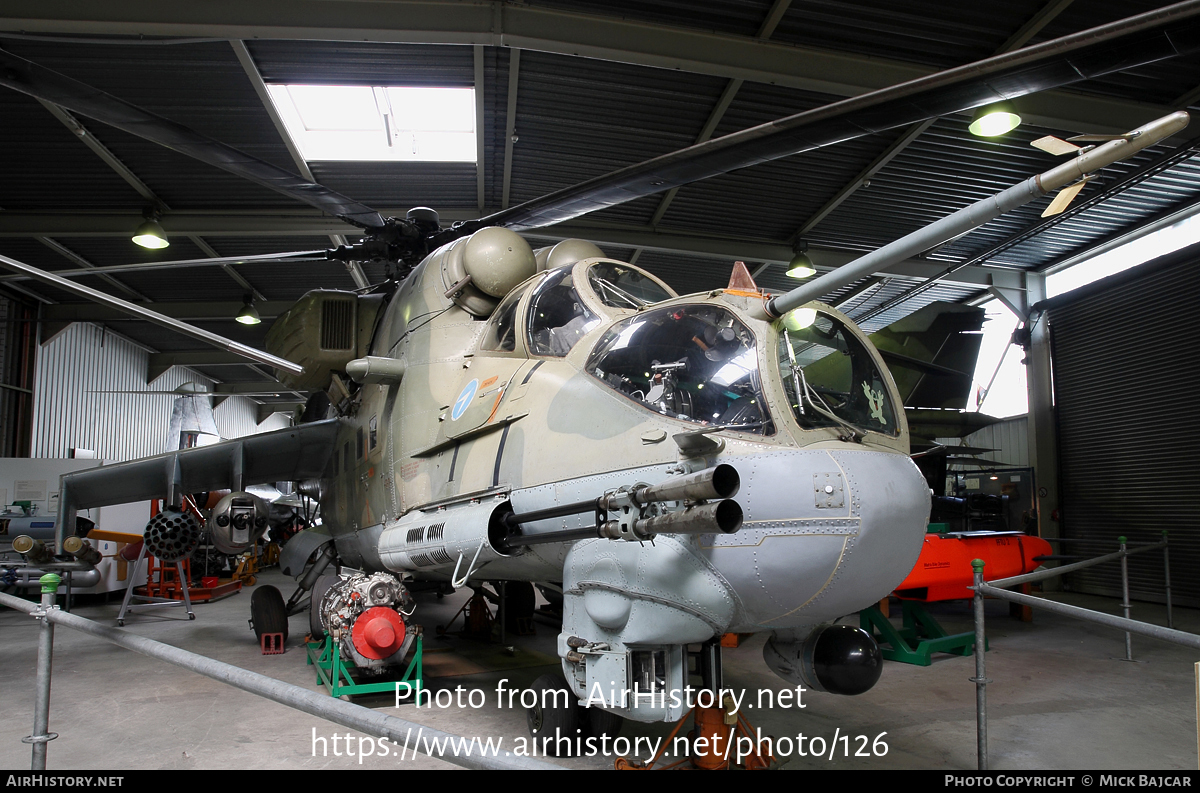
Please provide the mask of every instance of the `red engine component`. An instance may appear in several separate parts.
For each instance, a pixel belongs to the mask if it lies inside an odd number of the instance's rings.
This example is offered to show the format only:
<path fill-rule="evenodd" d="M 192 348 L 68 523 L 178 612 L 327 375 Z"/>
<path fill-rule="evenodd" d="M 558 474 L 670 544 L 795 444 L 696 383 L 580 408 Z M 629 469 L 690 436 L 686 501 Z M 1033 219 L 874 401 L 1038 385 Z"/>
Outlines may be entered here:
<path fill-rule="evenodd" d="M 1031 572 L 1040 565 L 1033 558 L 1053 553 L 1050 544 L 1041 538 L 1027 535 L 1013 535 L 965 537 L 945 537 L 935 534 L 927 534 L 921 553 L 914 568 L 894 592 L 898 598 L 928 602 L 972 598 L 974 593 L 966 587 L 973 585 L 973 572 L 971 561 L 977 558 L 985 561 L 984 580 L 990 581 Z"/>
<path fill-rule="evenodd" d="M 392 609 L 378 606 L 366 610 L 355 620 L 352 630 L 352 639 L 355 650 L 364 657 L 373 660 L 382 660 L 396 653 L 403 645 L 406 634 L 406 626 L 398 613 Z"/>

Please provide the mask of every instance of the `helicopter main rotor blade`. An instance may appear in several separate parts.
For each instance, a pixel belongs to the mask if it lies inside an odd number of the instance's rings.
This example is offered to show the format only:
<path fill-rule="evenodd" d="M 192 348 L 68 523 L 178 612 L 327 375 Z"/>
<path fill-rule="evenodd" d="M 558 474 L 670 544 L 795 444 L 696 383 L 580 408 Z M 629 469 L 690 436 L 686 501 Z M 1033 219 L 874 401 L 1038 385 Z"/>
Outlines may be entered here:
<path fill-rule="evenodd" d="M 552 225 L 586 214 L 727 172 L 878 132 L 1077 82 L 1200 50 L 1200 0 L 1188 1 L 834 103 L 719 138 L 633 165 L 457 227 L 463 233 L 490 225 L 502 225 L 517 231 Z"/>
<path fill-rule="evenodd" d="M 25 274 L 101 304 L 160 325 L 200 340 L 253 361 L 271 366 L 298 375 L 304 373 L 304 367 L 287 360 L 153 311 L 139 305 L 120 299 L 78 283 L 5 256 L 0 255 L 0 265 Z"/>
<path fill-rule="evenodd" d="M 280 264 L 315 261 L 329 261 L 322 250 L 296 252 L 207 258 L 136 263 L 88 268 L 55 270 L 53 274 L 67 278 L 103 274 L 206 266 L 207 265 L 242 264 Z M 0 282 L 24 280 L 29 280 L 33 276 L 21 275 L 0 275 Z"/>
<path fill-rule="evenodd" d="M 151 141 L 282 193 L 369 231 L 383 228 L 386 224 L 381 215 L 371 208 L 321 185 L 310 182 L 297 175 L 199 133 L 185 126 L 143 109 L 124 100 L 8 52 L 0 49 L 0 85 L 48 102 Z"/>

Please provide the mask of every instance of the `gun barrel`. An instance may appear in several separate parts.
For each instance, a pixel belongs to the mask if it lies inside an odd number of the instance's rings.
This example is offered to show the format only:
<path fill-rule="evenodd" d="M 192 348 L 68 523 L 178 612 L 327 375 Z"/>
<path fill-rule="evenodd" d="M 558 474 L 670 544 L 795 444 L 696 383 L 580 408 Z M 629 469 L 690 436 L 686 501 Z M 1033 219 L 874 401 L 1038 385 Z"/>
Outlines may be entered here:
<path fill-rule="evenodd" d="M 693 473 L 670 478 L 659 484 L 640 488 L 635 491 L 633 495 L 635 501 L 640 504 L 670 501 L 695 501 L 715 499 L 728 499 L 737 494 L 740 484 L 740 476 L 733 466 L 726 464 L 719 465 Z"/>
<path fill-rule="evenodd" d="M 743 519 L 743 511 L 739 504 L 730 498 L 667 513 L 656 517 L 635 521 L 634 530 L 640 536 L 651 536 L 657 534 L 701 534 L 718 533 L 729 534 L 737 532 L 741 527 Z"/>

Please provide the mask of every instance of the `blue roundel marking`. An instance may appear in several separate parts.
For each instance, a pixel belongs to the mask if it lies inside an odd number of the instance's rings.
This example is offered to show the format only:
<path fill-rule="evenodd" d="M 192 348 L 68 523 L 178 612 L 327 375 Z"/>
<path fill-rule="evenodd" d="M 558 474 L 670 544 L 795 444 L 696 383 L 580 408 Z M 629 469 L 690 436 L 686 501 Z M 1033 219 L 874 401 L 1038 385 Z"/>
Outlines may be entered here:
<path fill-rule="evenodd" d="M 451 415 L 451 420 L 458 420 L 465 413 L 476 393 L 479 387 L 479 383 L 478 379 L 473 379 L 464 387 L 454 403 Z"/>

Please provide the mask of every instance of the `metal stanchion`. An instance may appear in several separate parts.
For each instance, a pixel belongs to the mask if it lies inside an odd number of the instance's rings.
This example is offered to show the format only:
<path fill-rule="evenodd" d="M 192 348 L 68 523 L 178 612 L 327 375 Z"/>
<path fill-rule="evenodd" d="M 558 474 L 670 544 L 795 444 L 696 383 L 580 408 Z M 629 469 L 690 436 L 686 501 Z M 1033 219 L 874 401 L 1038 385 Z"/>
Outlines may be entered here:
<path fill-rule="evenodd" d="M 56 733 L 48 732 L 54 625 L 47 617 L 48 612 L 58 608 L 55 604 L 56 593 L 61 580 L 58 575 L 51 573 L 41 576 L 41 606 L 31 614 L 41 620 L 37 664 L 36 695 L 33 734 L 23 739 L 24 743 L 32 744 L 31 770 L 37 771 L 46 770 L 47 743 L 58 737 Z"/>
<path fill-rule="evenodd" d="M 1118 539 L 1121 556 L 1121 567 L 1123 600 L 1122 605 L 1125 619 L 1129 619 L 1131 606 L 1129 597 L 1128 574 L 1128 565 L 1126 553 L 1126 548 L 1127 538 L 1121 535 Z M 1126 655 L 1125 660 L 1132 661 L 1132 654 L 1131 633 L 1125 631 L 1125 641 Z"/>
<path fill-rule="evenodd" d="M 538 759 L 513 754 L 509 751 L 459 751 L 469 739 L 331 697 L 326 694 L 277 680 L 125 631 L 100 624 L 53 608 L 47 609 L 0 592 L 0 605 L 34 616 L 45 614 L 42 619 L 104 640 L 149 657 L 159 659 L 234 687 L 372 736 L 386 737 L 397 747 L 404 746 L 411 752 L 439 758 L 451 764 L 469 768 L 555 770 L 559 767 Z M 47 675 L 45 706 L 35 718 L 35 724 L 47 724 L 49 653 L 44 656 Z M 53 593 L 58 584 L 47 584 L 48 575 L 42 579 L 44 590 Z M 34 770 L 44 769 L 44 747 L 42 753 L 43 766 L 38 768 L 36 748 Z M 425 740 L 409 741 L 420 732 Z M 41 743 L 58 736 L 50 732 Z M 43 665 L 39 658 L 39 673 Z"/>
<path fill-rule="evenodd" d="M 1162 533 L 1163 541 L 1163 553 L 1166 603 L 1168 628 L 1173 628 L 1173 620 L 1171 590 L 1168 539 L 1168 531 L 1163 529 Z"/>
<path fill-rule="evenodd" d="M 982 592 L 984 560 L 976 559 L 971 562 L 974 572 L 974 583 L 976 588 L 973 602 L 975 634 L 974 650 L 976 671 L 975 677 L 969 679 L 976 683 L 977 703 L 977 748 L 978 770 L 984 771 L 988 770 L 986 696 L 985 655 L 984 601 Z"/>

